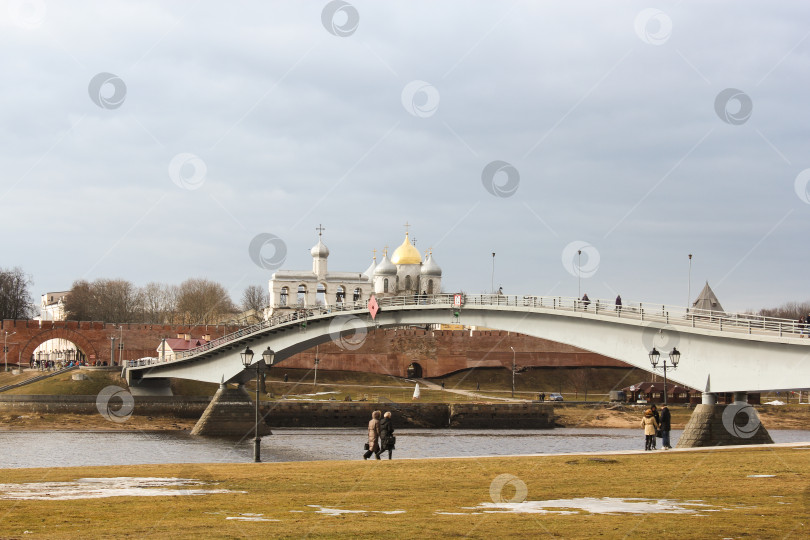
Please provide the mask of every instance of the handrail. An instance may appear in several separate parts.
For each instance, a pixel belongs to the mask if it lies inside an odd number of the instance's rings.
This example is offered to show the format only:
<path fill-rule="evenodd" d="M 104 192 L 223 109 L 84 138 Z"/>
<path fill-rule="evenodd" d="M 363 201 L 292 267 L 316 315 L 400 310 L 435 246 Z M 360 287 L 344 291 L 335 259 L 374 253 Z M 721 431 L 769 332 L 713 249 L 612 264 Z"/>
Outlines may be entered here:
<path fill-rule="evenodd" d="M 717 330 L 730 333 L 744 333 L 748 335 L 777 335 L 783 337 L 799 337 L 810 332 L 810 324 L 806 325 L 795 320 L 750 314 L 727 313 L 693 308 L 636 302 L 624 302 L 619 307 L 610 299 L 596 299 L 585 301 L 573 297 L 551 296 L 484 294 L 474 295 L 462 294 L 462 307 L 489 307 L 537 312 L 544 311 L 580 312 L 647 322 L 662 322 L 666 325 Z M 270 318 L 208 342 L 200 347 L 173 354 L 171 360 L 151 357 L 128 361 L 128 367 L 140 367 L 183 360 L 272 328 L 317 317 L 330 316 L 336 313 L 367 313 L 366 301 L 347 301 L 329 305 L 320 305 L 305 307 L 296 306 L 295 311 Z M 431 309 L 437 306 L 453 308 L 456 294 L 417 295 L 411 295 L 376 298 L 380 308 L 417 306 Z"/>

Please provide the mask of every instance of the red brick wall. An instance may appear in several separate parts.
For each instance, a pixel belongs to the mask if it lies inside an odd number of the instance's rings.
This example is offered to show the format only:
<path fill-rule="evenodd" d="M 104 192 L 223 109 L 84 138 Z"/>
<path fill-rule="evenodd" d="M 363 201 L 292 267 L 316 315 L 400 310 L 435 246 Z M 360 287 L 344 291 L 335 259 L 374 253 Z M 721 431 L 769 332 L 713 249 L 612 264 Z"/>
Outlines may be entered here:
<path fill-rule="evenodd" d="M 409 364 L 417 361 L 422 367 L 424 377 L 434 377 L 473 367 L 504 367 L 511 368 L 513 356 L 510 347 L 514 347 L 516 365 L 536 367 L 580 366 L 595 367 L 629 367 L 625 363 L 574 347 L 551 341 L 503 331 L 482 331 L 473 333 L 458 331 L 428 331 L 411 329 L 407 330 L 381 330 L 369 332 L 360 347 L 355 350 L 344 350 L 332 342 L 320 346 L 318 351 L 319 369 L 371 372 L 405 377 Z M 310 369 L 314 366 L 315 350 L 311 349 L 283 361 L 279 366 Z"/>
<path fill-rule="evenodd" d="M 361 346 L 355 350 L 345 350 L 332 342 L 319 346 L 320 369 L 369 372 L 405 376 L 412 361 L 421 364 L 424 377 L 434 377 L 473 367 L 511 367 L 514 347 L 517 366 L 548 367 L 564 366 L 627 367 L 624 363 L 560 343 L 503 331 L 482 331 L 472 333 L 459 331 L 387 330 L 368 331 Z M 16 364 L 19 358 L 26 365 L 31 354 L 41 343 L 54 338 L 68 339 L 77 345 L 90 361 L 110 361 L 110 337 L 116 337 L 116 362 L 118 358 L 118 341 L 121 331 L 116 324 L 97 322 L 5 320 L 0 324 L 0 338 L 5 331 L 18 333 L 8 339 L 8 362 Z M 163 337 L 175 337 L 179 333 L 189 333 L 196 338 L 209 333 L 213 339 L 234 331 L 238 328 L 220 325 L 181 326 L 137 324 L 123 324 L 124 360 L 157 355 L 156 350 Z M 292 368 L 313 368 L 315 349 L 288 358 L 281 365 Z"/>
<path fill-rule="evenodd" d="M 115 337 L 115 359 L 118 360 L 118 349 L 119 339 L 124 338 L 124 360 L 157 355 L 156 350 L 163 337 L 175 337 L 179 333 L 190 333 L 196 338 L 208 333 L 214 338 L 235 331 L 237 327 L 221 325 L 180 325 L 118 324 L 98 322 L 14 320 L 3 320 L 0 324 L 0 339 L 7 332 L 17 334 L 8 336 L 8 362 L 15 364 L 20 360 L 23 364 L 27 364 L 33 351 L 42 343 L 51 339 L 60 338 L 69 340 L 76 344 L 89 361 L 110 361 L 110 337 Z"/>

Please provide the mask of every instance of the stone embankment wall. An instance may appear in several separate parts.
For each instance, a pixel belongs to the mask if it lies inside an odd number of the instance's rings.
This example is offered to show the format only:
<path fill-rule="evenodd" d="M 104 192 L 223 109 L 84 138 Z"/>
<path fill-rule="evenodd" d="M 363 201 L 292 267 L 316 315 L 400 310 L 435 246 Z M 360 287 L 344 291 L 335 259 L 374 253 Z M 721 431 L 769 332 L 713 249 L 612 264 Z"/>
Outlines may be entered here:
<path fill-rule="evenodd" d="M 360 427 L 366 426 L 374 410 L 391 411 L 397 428 L 444 428 L 495 429 L 543 429 L 555 427 L 553 406 L 547 403 L 524 403 L 486 404 L 464 403 L 452 404 L 430 403 L 310 402 L 298 402 L 280 401 L 261 404 L 261 414 L 266 417 L 270 427 Z M 99 414 L 95 396 L 46 396 L 0 395 L 0 411 L 6 413 L 48 413 Z M 133 414 L 141 416 L 172 416 L 180 418 L 201 418 L 211 398 L 163 397 L 146 397 L 134 396 L 135 404 Z M 241 406 L 251 402 L 233 398 L 233 402 Z M 218 425 L 224 421 L 218 416 L 214 423 Z M 115 408 L 116 404 L 111 401 L 110 406 Z"/>

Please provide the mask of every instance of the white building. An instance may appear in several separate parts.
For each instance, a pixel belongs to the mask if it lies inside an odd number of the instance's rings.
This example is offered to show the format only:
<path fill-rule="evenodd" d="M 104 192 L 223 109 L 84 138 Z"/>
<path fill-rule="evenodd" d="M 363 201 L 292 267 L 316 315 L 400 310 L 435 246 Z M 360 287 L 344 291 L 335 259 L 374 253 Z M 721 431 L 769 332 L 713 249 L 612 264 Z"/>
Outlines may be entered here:
<path fill-rule="evenodd" d="M 405 239 L 389 260 L 386 247 L 381 263 L 377 264 L 375 255 L 369 267 L 363 272 L 333 272 L 328 270 L 327 262 L 329 250 L 322 241 L 321 234 L 316 245 L 311 250 L 313 261 L 312 271 L 279 270 L 272 275 L 269 284 L 271 315 L 280 311 L 317 306 L 331 306 L 347 301 L 365 301 L 374 293 L 378 296 L 426 293 L 433 294 L 441 292 L 441 270 L 429 253 L 423 263 L 420 253 L 412 244 L 406 231 Z"/>
<path fill-rule="evenodd" d="M 66 319 L 66 315 L 64 307 L 64 302 L 70 291 L 63 291 L 61 292 L 48 292 L 42 295 L 40 309 L 41 313 L 40 317 L 34 320 L 43 320 L 62 321 Z"/>

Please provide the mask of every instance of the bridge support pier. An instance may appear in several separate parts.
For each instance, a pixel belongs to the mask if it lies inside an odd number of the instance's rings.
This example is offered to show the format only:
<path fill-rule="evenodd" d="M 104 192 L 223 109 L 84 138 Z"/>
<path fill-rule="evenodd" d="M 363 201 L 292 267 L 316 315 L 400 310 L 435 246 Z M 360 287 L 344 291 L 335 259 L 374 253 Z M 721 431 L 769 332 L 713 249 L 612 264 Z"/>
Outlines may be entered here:
<path fill-rule="evenodd" d="M 249 439 L 254 438 L 255 414 L 255 406 L 244 386 L 240 384 L 235 388 L 222 384 L 191 432 L 192 435 Z M 271 435 L 272 433 L 268 425 L 261 419 L 259 425 L 259 436 Z"/>
<path fill-rule="evenodd" d="M 728 405 L 718 404 L 716 394 L 703 392 L 701 404 L 697 405 L 677 445 L 678 448 L 758 444 L 772 444 L 773 440 L 766 429 L 761 423 L 760 419 L 755 409 L 747 403 L 747 392 L 734 392 L 734 403 Z"/>

